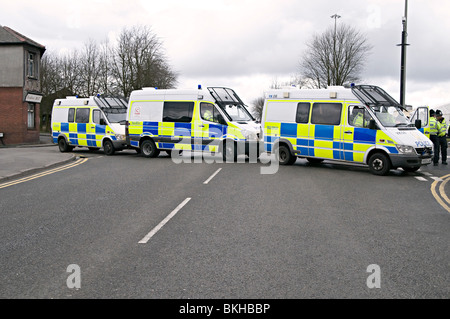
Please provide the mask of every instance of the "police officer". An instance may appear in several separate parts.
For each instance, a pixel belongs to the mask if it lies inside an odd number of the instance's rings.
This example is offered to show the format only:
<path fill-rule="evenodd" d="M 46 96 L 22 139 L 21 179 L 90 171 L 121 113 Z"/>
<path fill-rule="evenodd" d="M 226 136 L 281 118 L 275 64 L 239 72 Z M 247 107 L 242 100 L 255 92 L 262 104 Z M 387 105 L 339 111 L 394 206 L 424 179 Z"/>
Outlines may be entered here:
<path fill-rule="evenodd" d="M 438 129 L 438 138 L 442 159 L 442 164 L 447 165 L 447 141 L 446 137 L 447 127 L 447 123 L 444 118 L 442 113 L 440 110 L 436 110 L 436 120 L 440 123 L 440 127 Z"/>
<path fill-rule="evenodd" d="M 206 111 L 203 116 L 204 119 L 208 121 L 212 121 L 210 122 L 214 121 L 214 118 L 212 112 L 210 110 L 206 110 Z"/>
<path fill-rule="evenodd" d="M 364 124 L 364 120 L 363 111 L 358 111 L 352 122 L 353 125 L 357 127 L 361 127 L 362 128 Z"/>
<path fill-rule="evenodd" d="M 436 120 L 435 115 L 436 117 L 435 111 L 431 108 L 429 112 L 430 116 L 429 124 L 430 130 L 430 140 L 432 141 L 434 148 L 434 152 L 433 165 L 436 166 L 438 165 L 439 155 L 439 149 L 438 128 L 438 123 L 440 128 L 440 123 Z"/>

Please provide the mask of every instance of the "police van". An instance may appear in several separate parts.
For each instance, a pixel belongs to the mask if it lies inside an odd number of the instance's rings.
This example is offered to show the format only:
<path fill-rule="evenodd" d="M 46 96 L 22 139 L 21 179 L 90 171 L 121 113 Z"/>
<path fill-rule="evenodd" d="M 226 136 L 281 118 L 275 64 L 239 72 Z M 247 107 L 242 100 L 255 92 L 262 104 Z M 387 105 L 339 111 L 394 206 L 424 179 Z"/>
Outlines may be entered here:
<path fill-rule="evenodd" d="M 127 109 L 127 102 L 124 98 L 109 97 L 105 97 L 98 95 L 87 98 L 67 97 L 64 99 L 55 99 L 52 112 L 52 134 L 53 142 L 57 143 L 61 152 L 65 152 L 72 151 L 74 147 L 87 147 L 90 151 L 94 151 L 103 148 L 105 155 L 112 155 L 117 151 L 127 148 L 125 132 L 125 128 Z"/>
<path fill-rule="evenodd" d="M 133 91 L 129 97 L 126 133 L 128 145 L 141 151 L 142 155 L 150 158 L 159 156 L 161 149 L 170 154 L 174 149 L 178 153 L 185 151 L 194 152 L 203 151 L 222 154 L 223 160 L 230 161 L 236 161 L 238 154 L 250 154 L 257 147 L 260 131 L 260 126 L 239 97 L 233 89 L 222 87 L 210 87 L 203 89 L 200 84 L 196 90 L 146 88 Z"/>
<path fill-rule="evenodd" d="M 274 153 L 281 165 L 291 165 L 299 158 L 305 158 L 312 164 L 320 163 L 325 160 L 360 163 L 367 165 L 372 173 L 378 175 L 387 175 L 391 169 L 401 168 L 408 172 L 417 171 L 421 166 L 430 164 L 433 151 L 432 142 L 412 124 L 404 115 L 400 104 L 378 86 L 352 84 L 351 87 L 329 87 L 325 89 L 278 89 L 265 92 L 265 100 L 262 117 L 262 136 L 265 150 L 269 153 Z"/>

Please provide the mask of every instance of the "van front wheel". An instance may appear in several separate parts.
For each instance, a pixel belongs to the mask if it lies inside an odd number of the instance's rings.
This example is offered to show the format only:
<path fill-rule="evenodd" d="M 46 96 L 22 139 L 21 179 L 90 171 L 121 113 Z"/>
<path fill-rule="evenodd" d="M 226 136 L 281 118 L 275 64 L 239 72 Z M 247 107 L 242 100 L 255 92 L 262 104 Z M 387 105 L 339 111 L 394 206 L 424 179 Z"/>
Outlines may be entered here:
<path fill-rule="evenodd" d="M 154 158 L 158 156 L 160 151 L 157 148 L 155 144 L 152 140 L 145 140 L 141 145 L 141 153 L 142 153 L 144 157 L 150 158 Z"/>
<path fill-rule="evenodd" d="M 115 151 L 114 145 L 113 145 L 112 141 L 111 141 L 107 139 L 104 142 L 103 146 L 105 155 L 109 156 L 114 155 Z"/>
<path fill-rule="evenodd" d="M 368 161 L 370 171 L 374 174 L 383 176 L 388 174 L 391 168 L 391 164 L 389 158 L 385 155 L 381 153 L 375 153 L 370 157 L 369 162 Z"/>

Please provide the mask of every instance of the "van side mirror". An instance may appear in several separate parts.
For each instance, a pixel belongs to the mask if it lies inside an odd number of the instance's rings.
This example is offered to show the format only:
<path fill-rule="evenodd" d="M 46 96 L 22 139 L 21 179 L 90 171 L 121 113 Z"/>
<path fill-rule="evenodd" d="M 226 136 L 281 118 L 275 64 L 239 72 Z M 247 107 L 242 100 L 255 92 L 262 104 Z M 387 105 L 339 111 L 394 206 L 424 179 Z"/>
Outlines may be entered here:
<path fill-rule="evenodd" d="M 371 119 L 369 122 L 368 128 L 374 130 L 378 129 L 376 122 L 374 119 Z"/>
<path fill-rule="evenodd" d="M 421 129 L 422 125 L 421 124 L 421 120 L 420 119 L 416 119 L 415 122 L 415 126 L 417 129 Z"/>
<path fill-rule="evenodd" d="M 107 125 L 105 120 L 102 118 L 100 119 L 100 123 L 98 124 L 103 125 Z"/>

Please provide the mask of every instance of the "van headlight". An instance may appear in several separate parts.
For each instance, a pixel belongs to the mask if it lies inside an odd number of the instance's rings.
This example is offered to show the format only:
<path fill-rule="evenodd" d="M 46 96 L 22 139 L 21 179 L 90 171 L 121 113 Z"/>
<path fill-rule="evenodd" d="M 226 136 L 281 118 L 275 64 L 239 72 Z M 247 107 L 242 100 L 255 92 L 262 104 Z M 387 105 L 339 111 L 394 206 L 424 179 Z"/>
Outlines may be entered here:
<path fill-rule="evenodd" d="M 398 153 L 406 154 L 415 153 L 415 149 L 411 146 L 403 145 L 396 145 L 397 149 L 400 152 Z"/>
<path fill-rule="evenodd" d="M 255 132 L 246 130 L 242 130 L 242 133 L 245 139 L 250 140 L 257 140 L 257 136 Z"/>
<path fill-rule="evenodd" d="M 126 138 L 126 136 L 122 134 L 116 134 L 115 136 L 117 140 L 125 140 Z"/>

